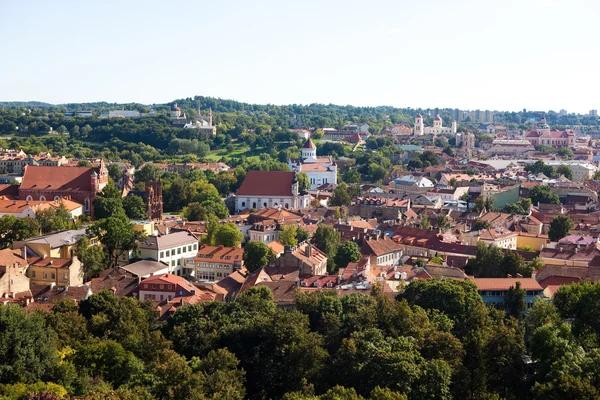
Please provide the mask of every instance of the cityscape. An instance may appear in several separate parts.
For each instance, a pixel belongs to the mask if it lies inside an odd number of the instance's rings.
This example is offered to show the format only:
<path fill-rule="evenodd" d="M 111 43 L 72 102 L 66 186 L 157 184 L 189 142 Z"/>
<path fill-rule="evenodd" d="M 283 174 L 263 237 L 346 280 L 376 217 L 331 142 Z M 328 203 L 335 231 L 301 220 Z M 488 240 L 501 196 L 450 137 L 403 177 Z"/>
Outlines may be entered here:
<path fill-rule="evenodd" d="M 0 28 L 9 58 L 0 69 L 0 400 L 137 399 L 303 400 L 600 399 L 600 127 L 598 85 L 589 73 L 600 64 L 596 55 L 566 71 L 569 55 L 556 59 L 567 39 L 574 54 L 592 46 L 597 4 L 536 1 L 505 5 L 507 9 L 433 1 L 431 5 L 383 1 L 369 6 L 347 3 L 284 5 L 272 2 L 217 4 L 202 1 L 161 12 L 132 0 L 115 9 L 107 4 L 74 5 L 61 1 L 30 12 L 10 1 L 0 5 Z M 565 22 L 565 38 L 526 26 L 536 18 L 555 25 Z M 464 43 L 471 39 L 469 54 L 450 44 Z M 546 34 L 549 45 L 533 45 Z M 432 27 L 421 21 L 426 10 Z M 173 16 L 189 16 L 187 25 Z"/>

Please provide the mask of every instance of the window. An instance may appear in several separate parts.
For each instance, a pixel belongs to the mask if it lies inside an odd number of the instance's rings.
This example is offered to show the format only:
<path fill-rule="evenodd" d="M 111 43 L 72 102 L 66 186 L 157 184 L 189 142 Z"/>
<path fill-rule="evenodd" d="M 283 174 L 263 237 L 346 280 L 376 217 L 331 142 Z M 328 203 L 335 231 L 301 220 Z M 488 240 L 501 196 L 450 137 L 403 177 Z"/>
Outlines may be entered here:
<path fill-rule="evenodd" d="M 162 285 L 159 286 L 161 290 L 164 289 L 164 285 L 160 284 Z"/>
<path fill-rule="evenodd" d="M 181 254 L 181 248 L 177 248 L 177 254 Z"/>
<path fill-rule="evenodd" d="M 35 278 L 35 271 L 32 271 L 31 277 Z"/>
<path fill-rule="evenodd" d="M 68 279 L 68 274 L 66 273 L 63 274 L 63 279 L 66 280 Z"/>
<path fill-rule="evenodd" d="M 241 204 L 242 207 L 245 207 L 246 205 L 245 201 L 244 203 L 243 201 Z"/>
<path fill-rule="evenodd" d="M 160 252 L 160 258 L 164 258 L 164 252 Z"/>
<path fill-rule="evenodd" d="M 168 290 L 172 290 L 172 285 L 168 285 Z"/>
<path fill-rule="evenodd" d="M 197 250 L 197 244 L 196 242 L 193 246 L 193 249 L 196 250 Z"/>
<path fill-rule="evenodd" d="M 156 285 L 154 283 L 152 286 L 152 289 L 156 289 Z"/>
<path fill-rule="evenodd" d="M 54 279 L 55 279 L 55 273 L 53 273 L 55 272 L 51 273 L 51 278 Z"/>
<path fill-rule="evenodd" d="M 169 257 L 170 256 L 170 252 L 168 249 L 166 252 L 166 256 Z"/>
<path fill-rule="evenodd" d="M 192 246 L 190 245 L 188 245 L 188 251 L 187 249 L 188 252 L 192 251 Z"/>

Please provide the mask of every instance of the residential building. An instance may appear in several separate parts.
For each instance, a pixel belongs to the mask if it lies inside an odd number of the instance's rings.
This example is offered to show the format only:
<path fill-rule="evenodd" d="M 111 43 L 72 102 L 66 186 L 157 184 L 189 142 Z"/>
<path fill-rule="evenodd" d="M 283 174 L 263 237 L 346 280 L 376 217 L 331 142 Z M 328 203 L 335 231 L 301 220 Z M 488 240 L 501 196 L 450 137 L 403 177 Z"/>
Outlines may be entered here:
<path fill-rule="evenodd" d="M 511 156 L 520 157 L 525 153 L 531 151 L 535 151 L 535 148 L 531 141 L 526 139 L 497 139 L 492 142 L 492 146 L 487 151 L 487 155 L 506 156 Z"/>
<path fill-rule="evenodd" d="M 400 265 L 403 254 L 403 247 L 388 237 L 385 233 L 381 234 L 369 235 L 364 238 L 361 250 L 362 254 L 372 257 L 371 264 L 374 264 L 382 266 L 389 266 Z"/>
<path fill-rule="evenodd" d="M 271 262 L 271 267 L 277 267 L 294 268 L 299 271 L 300 275 L 325 275 L 327 272 L 327 258 L 326 254 L 308 242 L 304 242 L 295 247 L 286 246 L 283 255 Z"/>
<path fill-rule="evenodd" d="M 72 219 L 83 214 L 83 205 L 74 201 L 63 199 L 48 201 L 30 200 L 20 200 L 16 199 L 12 200 L 4 200 L 0 199 L 0 216 L 11 215 L 17 218 L 26 218 L 24 217 L 36 218 L 37 211 L 49 209 L 59 209 L 62 204 L 65 207 Z"/>
<path fill-rule="evenodd" d="M 77 230 L 68 230 L 50 233 L 27 239 L 13 242 L 12 250 L 22 250 L 25 246 L 28 250 L 28 254 L 34 254 L 41 257 L 60 258 L 71 258 L 73 249 L 76 244 L 78 239 L 87 236 L 86 228 Z M 96 238 L 90 238 L 90 243 L 95 246 L 98 243 Z"/>
<path fill-rule="evenodd" d="M 143 279 L 150 277 L 150 276 L 166 274 L 169 272 L 170 266 L 164 263 L 152 260 L 141 260 L 136 262 L 119 267 L 119 269 L 128 273 L 135 277 Z"/>
<path fill-rule="evenodd" d="M 468 193 L 469 189 L 468 187 L 449 187 L 447 188 L 436 188 L 429 190 L 426 194 L 426 196 L 431 197 L 440 197 L 443 201 L 448 200 L 457 201 L 461 199 L 464 194 Z"/>
<path fill-rule="evenodd" d="M 182 277 L 167 273 L 165 274 L 152 276 L 141 281 L 138 287 L 138 295 L 140 300 L 154 300 L 156 301 L 171 300 L 177 297 L 190 296 L 196 293 L 197 288 L 185 279 Z"/>
<path fill-rule="evenodd" d="M 235 208 L 239 211 L 246 209 L 254 209 L 280 207 L 287 208 L 308 208 L 310 205 L 310 196 L 308 193 L 299 191 L 298 182 L 295 172 L 267 171 L 248 171 L 248 172 L 242 184 L 235 194 Z"/>
<path fill-rule="evenodd" d="M 185 231 L 181 231 L 159 236 L 148 236 L 145 242 L 140 243 L 140 257 L 144 259 L 150 259 L 164 263 L 169 266 L 169 272 L 178 276 L 190 274 L 192 270 L 191 265 L 189 269 L 185 267 L 185 260 L 191 260 L 196 256 L 198 249 L 198 241 L 195 236 Z"/>
<path fill-rule="evenodd" d="M 478 231 L 477 239 L 487 245 L 492 245 L 501 248 L 515 250 L 517 249 L 517 241 L 518 233 L 509 230 L 501 227 L 495 227 L 497 228 L 492 228 Z"/>
<path fill-rule="evenodd" d="M 14 298 L 17 294 L 21 293 L 28 292 L 30 288 L 30 282 L 24 272 L 27 266 L 27 260 L 16 254 L 10 249 L 0 250 L 0 297 L 10 297 Z"/>
<path fill-rule="evenodd" d="M 218 281 L 228 276 L 235 271 L 243 268 L 243 256 L 244 250 L 236 247 L 225 247 L 221 245 L 217 246 L 208 246 L 203 244 L 200 247 L 196 256 L 191 263 L 189 261 L 186 265 L 186 268 L 193 268 L 192 275 L 198 280 L 204 282 L 213 282 Z"/>
<path fill-rule="evenodd" d="M 77 257 L 74 255 L 69 258 L 42 257 L 38 256 L 28 257 L 28 267 L 25 272 L 31 283 L 38 285 L 55 285 L 60 287 L 79 286 L 83 284 L 83 276 L 84 274 L 81 263 Z"/>
<path fill-rule="evenodd" d="M 505 297 L 511 287 L 516 287 L 518 281 L 522 289 L 526 291 L 525 303 L 527 308 L 530 308 L 538 297 L 543 295 L 543 289 L 535 279 L 531 278 L 521 278 L 470 278 L 476 285 L 479 293 L 486 305 L 506 308 Z"/>
<path fill-rule="evenodd" d="M 398 193 L 423 194 L 425 193 L 434 187 L 434 185 L 432 181 L 424 177 L 417 177 L 410 175 L 406 175 L 399 178 L 394 179 L 390 184 L 390 188 Z"/>
<path fill-rule="evenodd" d="M 314 190 L 318 187 L 324 184 L 337 184 L 337 165 L 330 156 L 324 157 L 318 157 L 316 146 L 311 139 L 308 139 L 302 149 L 302 155 L 300 159 L 290 159 L 289 164 L 290 171 L 297 172 L 304 172 L 308 175 L 309 181 L 309 186 L 310 190 Z"/>

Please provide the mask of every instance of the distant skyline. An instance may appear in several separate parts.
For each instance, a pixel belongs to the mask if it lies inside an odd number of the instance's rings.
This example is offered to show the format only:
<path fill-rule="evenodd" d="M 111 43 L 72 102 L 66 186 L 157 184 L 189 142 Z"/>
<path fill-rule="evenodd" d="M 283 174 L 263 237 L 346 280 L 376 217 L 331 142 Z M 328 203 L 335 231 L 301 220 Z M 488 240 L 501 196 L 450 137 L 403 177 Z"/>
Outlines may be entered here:
<path fill-rule="evenodd" d="M 596 20 L 600 12 L 600 2 L 581 0 L 508 0 L 501 2 L 423 0 L 419 1 L 306 1 L 293 3 L 278 1 L 197 1 L 168 4 L 157 1 L 122 1 L 85 2 L 65 1 L 23 3 L 11 0 L 0 1 L 0 101 L 41 101 L 55 104 L 103 101 L 121 103 L 166 103 L 177 99 L 200 95 L 260 104 L 301 104 L 318 103 L 363 106 L 387 105 L 396 107 L 482 109 L 505 111 L 562 109 L 583 114 L 600 107 L 599 56 L 595 50 L 599 31 Z"/>

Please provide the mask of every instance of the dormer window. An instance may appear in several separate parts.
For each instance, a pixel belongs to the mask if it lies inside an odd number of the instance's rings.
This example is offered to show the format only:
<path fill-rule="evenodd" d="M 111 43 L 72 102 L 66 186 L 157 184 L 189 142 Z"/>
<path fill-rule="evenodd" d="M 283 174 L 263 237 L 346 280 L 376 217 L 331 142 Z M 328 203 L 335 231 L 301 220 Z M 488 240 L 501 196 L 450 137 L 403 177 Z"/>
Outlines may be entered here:
<path fill-rule="evenodd" d="M 308 284 L 304 281 L 302 281 L 301 284 L 301 286 L 306 287 L 307 285 Z"/>
<path fill-rule="evenodd" d="M 317 281 L 315 281 L 313 285 L 315 286 L 313 287 L 319 287 L 319 282 Z"/>
<path fill-rule="evenodd" d="M 333 285 L 333 283 L 332 282 L 328 282 L 327 285 L 327 287 L 331 288 Z"/>

